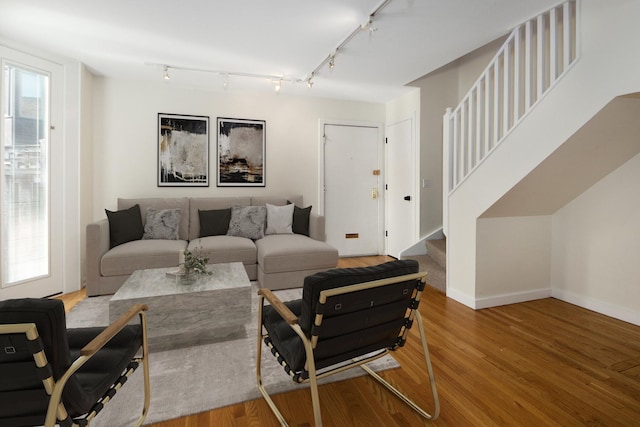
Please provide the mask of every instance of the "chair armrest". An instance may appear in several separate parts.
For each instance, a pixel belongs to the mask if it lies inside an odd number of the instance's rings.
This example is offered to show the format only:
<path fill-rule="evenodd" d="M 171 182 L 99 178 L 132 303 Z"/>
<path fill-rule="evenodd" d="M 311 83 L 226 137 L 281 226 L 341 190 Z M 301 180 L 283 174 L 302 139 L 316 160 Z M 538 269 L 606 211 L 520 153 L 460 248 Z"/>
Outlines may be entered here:
<path fill-rule="evenodd" d="M 81 349 L 80 354 L 83 356 L 91 356 L 98 351 L 130 322 L 135 316 L 144 311 L 148 311 L 148 306 L 143 304 L 136 304 L 112 323 L 90 342 Z"/>
<path fill-rule="evenodd" d="M 143 312 L 149 309 L 145 304 L 136 304 L 106 328 L 90 342 L 81 349 L 79 356 L 56 382 L 51 393 L 45 420 L 45 427 L 52 427 L 56 425 L 57 408 L 62 398 L 62 393 L 67 382 L 72 375 L 77 371 L 92 357 L 110 340 L 129 323 L 135 315 L 140 314 L 143 328 L 143 354 L 145 370 L 145 390 L 148 386 L 148 371 L 146 335 L 145 325 L 146 325 Z M 145 408 L 147 408 L 148 400 L 145 400 Z M 145 399 L 149 398 L 145 391 Z"/>
<path fill-rule="evenodd" d="M 263 296 L 280 315 L 289 325 L 297 324 L 298 320 L 297 316 L 293 312 L 274 294 L 268 289 L 263 288 L 258 290 L 258 295 Z"/>

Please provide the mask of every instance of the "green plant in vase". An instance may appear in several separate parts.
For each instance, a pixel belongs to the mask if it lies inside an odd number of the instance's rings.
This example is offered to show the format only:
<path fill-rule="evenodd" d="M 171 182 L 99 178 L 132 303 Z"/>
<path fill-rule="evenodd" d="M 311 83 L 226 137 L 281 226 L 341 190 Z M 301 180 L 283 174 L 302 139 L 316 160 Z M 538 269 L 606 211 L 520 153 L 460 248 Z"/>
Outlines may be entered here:
<path fill-rule="evenodd" d="M 190 276 L 194 272 L 198 274 L 207 275 L 211 274 L 211 272 L 207 270 L 206 265 L 209 259 L 209 258 L 202 255 L 201 250 L 197 249 L 193 251 L 185 250 L 184 253 L 184 261 L 183 265 L 186 276 Z"/>

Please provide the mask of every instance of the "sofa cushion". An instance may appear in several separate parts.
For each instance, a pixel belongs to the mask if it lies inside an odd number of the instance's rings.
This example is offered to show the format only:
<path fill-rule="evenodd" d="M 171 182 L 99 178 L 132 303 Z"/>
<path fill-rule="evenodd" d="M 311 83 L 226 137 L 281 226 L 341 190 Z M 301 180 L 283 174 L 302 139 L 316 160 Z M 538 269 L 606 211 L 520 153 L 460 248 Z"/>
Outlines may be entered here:
<path fill-rule="evenodd" d="M 266 235 L 277 234 L 293 234 L 292 227 L 294 209 L 294 205 L 277 206 L 269 204 L 266 204 L 267 214 L 267 224 L 265 233 Z"/>
<path fill-rule="evenodd" d="M 110 248 L 117 246 L 130 241 L 142 239 L 144 231 L 140 210 L 140 206 L 137 204 L 129 208 L 114 212 L 105 209 L 106 214 L 109 222 Z"/>
<path fill-rule="evenodd" d="M 293 219 L 292 228 L 293 233 L 308 236 L 310 235 L 310 213 L 313 206 L 309 206 L 305 208 L 300 208 L 294 205 Z"/>
<path fill-rule="evenodd" d="M 199 210 L 217 210 L 229 208 L 236 206 L 250 206 L 250 197 L 206 197 L 204 198 L 190 198 L 189 201 L 190 210 L 189 219 L 189 236 L 188 240 L 193 240 L 201 236 L 200 229 L 200 223 Z"/>
<path fill-rule="evenodd" d="M 140 211 L 145 213 L 147 208 L 151 207 L 158 209 L 174 209 L 176 208 L 181 210 L 181 216 L 178 237 L 181 240 L 188 240 L 189 236 L 189 198 L 186 197 L 182 198 L 146 198 L 128 199 L 118 198 L 118 209 L 126 209 L 136 204 L 140 204 Z M 146 213 L 142 219 L 144 225 L 146 221 Z"/>
<path fill-rule="evenodd" d="M 205 256 L 209 258 L 208 263 L 213 264 L 219 263 L 240 262 L 246 265 L 252 265 L 256 264 L 256 247 L 253 241 L 247 238 L 235 236 L 218 235 L 199 238 L 189 242 L 188 249 L 192 251 L 198 250 Z"/>
<path fill-rule="evenodd" d="M 231 218 L 227 235 L 232 236 L 244 237 L 255 240 L 263 238 L 264 234 L 266 219 L 266 207 L 262 206 L 249 206 L 243 207 L 233 206 L 231 212 Z"/>
<path fill-rule="evenodd" d="M 115 247 L 109 251 L 102 257 L 100 269 L 103 276 L 110 276 L 127 275 L 132 273 L 136 270 L 143 269 L 170 267 L 174 267 L 178 265 L 178 255 L 180 251 L 187 249 L 187 242 L 182 240 L 136 240 Z"/>
<path fill-rule="evenodd" d="M 150 207 L 146 211 L 146 222 L 145 222 L 143 239 L 156 239 L 177 240 L 179 227 L 181 216 L 181 209 L 158 209 Z"/>
<path fill-rule="evenodd" d="M 199 214 L 199 225 L 200 231 L 198 237 L 203 237 L 219 235 L 226 235 L 228 230 L 231 216 L 231 208 L 225 208 L 227 209 L 209 210 L 198 210 Z"/>
<path fill-rule="evenodd" d="M 332 268 L 336 266 L 338 259 L 338 250 L 324 242 L 315 240 L 308 237 L 296 234 L 290 235 L 270 235 L 256 241 L 257 253 L 257 261 L 264 273 L 272 273 L 313 269 Z"/>

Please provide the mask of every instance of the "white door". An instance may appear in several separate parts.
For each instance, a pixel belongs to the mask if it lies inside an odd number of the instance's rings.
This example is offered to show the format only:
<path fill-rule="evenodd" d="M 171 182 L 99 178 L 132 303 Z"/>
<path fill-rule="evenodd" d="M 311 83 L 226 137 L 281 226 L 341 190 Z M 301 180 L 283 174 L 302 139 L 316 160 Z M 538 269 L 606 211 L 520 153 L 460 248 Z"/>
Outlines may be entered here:
<path fill-rule="evenodd" d="M 416 170 L 417 156 L 415 148 L 413 132 L 413 119 L 407 119 L 387 127 L 386 154 L 386 175 L 387 179 L 385 199 L 386 203 L 386 246 L 388 255 L 399 258 L 402 251 L 414 244 L 417 240 L 416 208 L 418 201 L 416 197 Z"/>
<path fill-rule="evenodd" d="M 381 254 L 383 241 L 381 183 L 382 143 L 381 130 L 380 126 L 361 126 L 325 123 L 323 128 L 324 140 L 324 211 L 327 242 L 337 248 L 341 257 L 352 256 L 375 255 Z"/>
<path fill-rule="evenodd" d="M 1 69 L 0 77 L 0 98 L 1 106 L 0 137 L 0 153 L 2 160 L 0 167 L 0 299 L 47 296 L 62 292 L 63 287 L 62 272 L 62 163 L 63 153 L 61 131 L 52 130 L 57 126 L 61 129 L 62 73 L 59 65 L 23 54 L 0 46 Z"/>

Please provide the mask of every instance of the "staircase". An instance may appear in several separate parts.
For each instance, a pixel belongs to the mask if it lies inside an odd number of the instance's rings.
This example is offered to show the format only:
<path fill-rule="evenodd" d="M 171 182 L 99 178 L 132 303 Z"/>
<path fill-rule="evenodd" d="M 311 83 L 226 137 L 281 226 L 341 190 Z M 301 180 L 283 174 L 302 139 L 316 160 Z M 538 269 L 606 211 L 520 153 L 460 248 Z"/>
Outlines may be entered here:
<path fill-rule="evenodd" d="M 426 240 L 427 255 L 409 256 L 403 256 L 402 259 L 413 259 L 419 262 L 419 270 L 428 272 L 427 279 L 427 284 L 432 287 L 446 294 L 446 239 L 438 239 L 436 240 Z"/>
<path fill-rule="evenodd" d="M 629 53 L 635 51 L 640 31 L 634 22 L 640 14 L 640 2 L 620 1 L 579 0 L 567 2 L 519 27 L 460 105 L 448 111 L 444 120 L 443 230 L 447 238 L 447 296 L 476 309 L 552 296 L 616 317 L 615 312 L 638 311 L 640 299 L 628 297 L 635 292 L 636 275 L 634 261 L 620 262 L 637 255 L 638 250 L 631 239 L 620 238 L 608 248 L 613 255 L 608 262 L 595 261 L 602 236 L 630 234 L 627 228 L 637 223 L 637 209 L 608 201 L 615 196 L 616 200 L 635 199 L 637 178 L 620 179 L 599 193 L 595 187 L 638 152 L 637 124 L 640 84 L 640 58 Z M 620 218 L 610 222 L 611 215 L 591 216 L 594 206 L 605 207 Z M 581 210 L 574 207 L 587 194 L 591 205 Z M 610 269 L 629 279 L 608 281 Z M 537 56 L 538 46 L 551 47 L 549 55 Z"/>
<path fill-rule="evenodd" d="M 576 0 L 569 0 L 531 19 L 515 28 L 470 90 L 455 109 L 447 109 L 443 119 L 443 229 L 446 236 L 448 230 L 448 196 L 469 177 L 511 133 L 514 129 L 572 67 L 578 59 L 578 29 Z"/>

